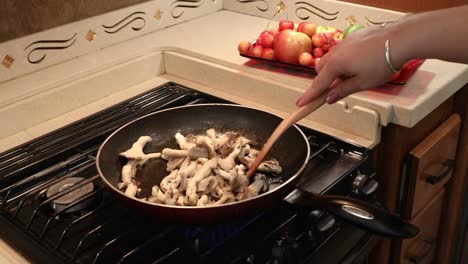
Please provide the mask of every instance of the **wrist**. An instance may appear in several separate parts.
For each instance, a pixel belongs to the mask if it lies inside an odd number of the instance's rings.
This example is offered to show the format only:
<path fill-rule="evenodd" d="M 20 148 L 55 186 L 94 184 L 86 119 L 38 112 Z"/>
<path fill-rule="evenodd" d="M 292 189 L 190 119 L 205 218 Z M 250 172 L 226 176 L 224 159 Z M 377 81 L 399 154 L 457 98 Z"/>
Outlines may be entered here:
<path fill-rule="evenodd" d="M 388 41 L 389 47 L 389 62 L 397 70 L 402 68 L 405 63 L 414 58 L 411 55 L 415 53 L 412 50 L 413 44 L 412 42 L 414 39 L 409 32 L 409 26 L 406 19 L 403 21 L 398 22 L 389 26 L 385 35 L 385 41 Z"/>

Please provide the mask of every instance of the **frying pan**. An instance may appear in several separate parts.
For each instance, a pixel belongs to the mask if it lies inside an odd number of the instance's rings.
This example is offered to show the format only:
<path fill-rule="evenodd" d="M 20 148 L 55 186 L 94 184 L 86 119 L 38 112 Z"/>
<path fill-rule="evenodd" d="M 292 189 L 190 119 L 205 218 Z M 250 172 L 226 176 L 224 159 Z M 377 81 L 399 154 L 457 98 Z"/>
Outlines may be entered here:
<path fill-rule="evenodd" d="M 279 116 L 257 109 L 243 106 L 227 104 L 199 104 L 170 108 L 146 115 L 128 123 L 115 131 L 100 146 L 96 160 L 97 169 L 104 184 L 124 202 L 132 208 L 155 216 L 159 219 L 176 223 L 204 224 L 217 223 L 247 216 L 281 201 L 288 193 L 295 206 L 304 206 L 329 212 L 357 226 L 379 235 L 406 238 L 415 236 L 419 231 L 416 227 L 405 222 L 397 216 L 371 204 L 341 196 L 328 196 L 309 193 L 296 187 L 299 176 L 305 167 L 310 154 L 310 148 L 307 138 L 296 125 L 291 126 L 273 146 L 266 158 L 276 158 L 283 168 L 282 179 L 283 183 L 275 189 L 249 199 L 226 204 L 202 207 L 176 206 L 152 203 L 136 198 L 126 196 L 117 186 L 121 179 L 121 170 L 127 161 L 118 154 L 128 149 L 141 136 L 149 136 L 153 139 L 144 148 L 144 153 L 159 152 L 164 148 L 178 148 L 174 135 L 178 132 L 184 134 L 205 134 L 207 129 L 213 128 L 218 132 L 234 131 L 253 141 L 253 147 L 260 149 L 272 132 L 283 119 Z M 152 186 L 158 185 L 167 174 L 165 161 L 161 159 L 152 159 L 146 163 L 136 176 L 142 190 L 138 197 L 146 197 L 150 196 Z"/>

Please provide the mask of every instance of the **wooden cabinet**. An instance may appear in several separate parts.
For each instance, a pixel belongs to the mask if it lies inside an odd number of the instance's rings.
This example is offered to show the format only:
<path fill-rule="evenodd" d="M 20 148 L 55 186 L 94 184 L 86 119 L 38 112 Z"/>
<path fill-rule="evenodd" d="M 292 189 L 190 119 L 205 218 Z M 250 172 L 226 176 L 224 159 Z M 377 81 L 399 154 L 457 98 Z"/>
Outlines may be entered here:
<path fill-rule="evenodd" d="M 406 194 L 406 206 L 403 210 L 402 215 L 407 218 L 413 219 L 444 186 L 451 178 L 455 164 L 456 151 L 458 143 L 461 120 L 458 114 L 453 114 L 450 118 L 441 125 L 419 144 L 414 149 L 410 151 L 407 164 L 408 168 L 408 182 Z"/>
<path fill-rule="evenodd" d="M 402 242 L 402 248 L 400 258 L 401 263 L 429 264 L 434 263 L 436 253 L 437 243 L 439 240 L 439 230 L 441 219 L 445 190 L 441 189 L 427 205 L 411 222 L 413 224 L 420 228 L 419 234 L 415 237 Z"/>
<path fill-rule="evenodd" d="M 438 221 L 430 224 L 441 228 L 435 236 L 435 229 L 430 232 L 432 235 L 414 240 L 384 239 L 372 253 L 370 263 L 388 264 L 409 263 L 426 263 L 411 261 L 403 256 L 409 252 L 420 257 L 428 255 L 427 259 L 434 259 L 433 263 L 453 263 L 457 243 L 463 235 L 460 231 L 461 221 L 464 205 L 464 195 L 468 189 L 468 85 L 461 89 L 413 127 L 409 128 L 391 124 L 383 128 L 381 141 L 374 151 L 374 165 L 380 185 L 378 192 L 378 198 L 389 210 L 418 225 L 423 231 L 427 230 L 426 224 L 432 221 Z M 433 245 L 444 245 L 438 246 L 433 250 Z"/>

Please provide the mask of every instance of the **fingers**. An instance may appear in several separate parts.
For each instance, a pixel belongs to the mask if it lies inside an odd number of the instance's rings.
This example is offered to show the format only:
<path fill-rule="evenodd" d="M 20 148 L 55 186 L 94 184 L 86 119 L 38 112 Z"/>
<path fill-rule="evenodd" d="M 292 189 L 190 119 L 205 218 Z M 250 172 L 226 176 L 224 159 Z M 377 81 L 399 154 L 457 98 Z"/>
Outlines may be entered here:
<path fill-rule="evenodd" d="M 336 68 L 329 64 L 324 63 L 323 69 L 322 73 L 318 74 L 312 83 L 312 84 L 298 100 L 295 104 L 299 107 L 305 105 L 326 91 L 331 85 L 339 76 L 338 71 L 337 73 Z"/>
<path fill-rule="evenodd" d="M 329 92 L 326 100 L 328 104 L 332 104 L 351 94 L 361 90 L 362 84 L 361 80 L 357 77 L 353 77 L 336 84 L 333 89 Z"/>

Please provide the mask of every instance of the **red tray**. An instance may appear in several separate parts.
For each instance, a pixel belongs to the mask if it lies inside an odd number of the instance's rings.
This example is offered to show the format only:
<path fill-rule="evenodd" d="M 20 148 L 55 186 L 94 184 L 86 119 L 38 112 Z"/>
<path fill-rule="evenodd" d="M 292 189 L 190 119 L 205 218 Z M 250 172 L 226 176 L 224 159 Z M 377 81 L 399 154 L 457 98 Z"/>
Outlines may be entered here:
<path fill-rule="evenodd" d="M 424 61 L 424 59 L 415 59 L 406 63 L 401 70 L 394 75 L 388 83 L 398 85 L 404 85 L 409 79 L 417 70 Z M 304 66 L 297 64 L 283 62 L 275 60 L 271 60 L 252 56 L 243 54 L 240 54 L 240 56 L 260 61 L 266 62 L 270 64 L 277 65 L 282 65 L 291 66 L 296 68 L 307 69 L 311 69 L 315 71 L 315 67 L 309 66 Z"/>

